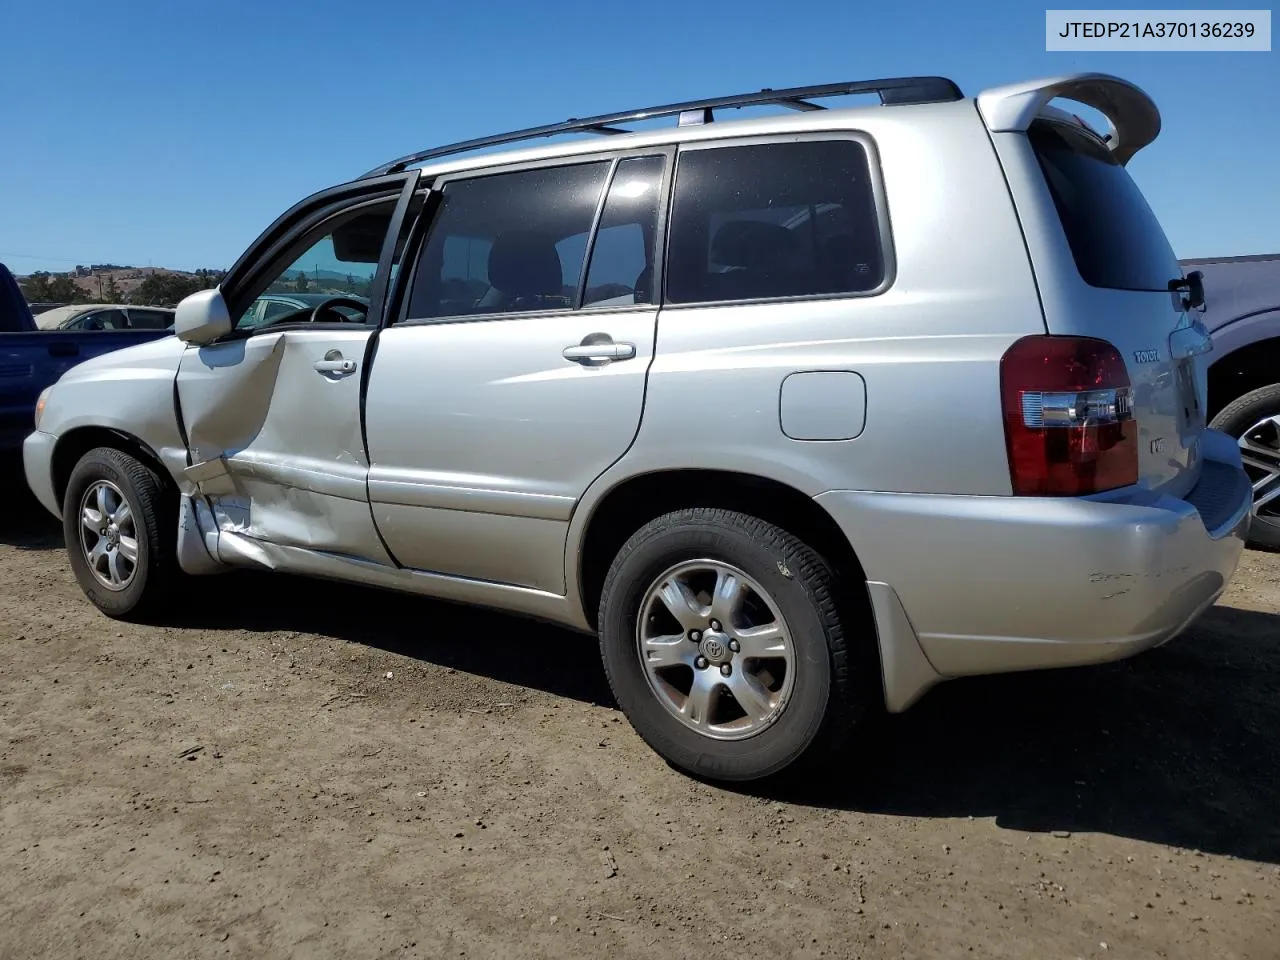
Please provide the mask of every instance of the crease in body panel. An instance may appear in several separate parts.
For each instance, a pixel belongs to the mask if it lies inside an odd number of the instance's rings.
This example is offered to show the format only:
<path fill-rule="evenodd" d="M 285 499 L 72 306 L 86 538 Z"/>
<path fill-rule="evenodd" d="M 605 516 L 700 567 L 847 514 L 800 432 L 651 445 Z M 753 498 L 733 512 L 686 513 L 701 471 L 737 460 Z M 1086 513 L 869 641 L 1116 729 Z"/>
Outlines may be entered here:
<path fill-rule="evenodd" d="M 280 335 L 260 345 L 252 338 L 204 348 L 195 352 L 192 365 L 179 380 L 179 397 L 194 462 L 198 464 L 249 448 L 262 431 L 272 403 L 285 350 L 285 339 Z M 233 375 L 227 376 L 224 369 L 239 366 Z"/>

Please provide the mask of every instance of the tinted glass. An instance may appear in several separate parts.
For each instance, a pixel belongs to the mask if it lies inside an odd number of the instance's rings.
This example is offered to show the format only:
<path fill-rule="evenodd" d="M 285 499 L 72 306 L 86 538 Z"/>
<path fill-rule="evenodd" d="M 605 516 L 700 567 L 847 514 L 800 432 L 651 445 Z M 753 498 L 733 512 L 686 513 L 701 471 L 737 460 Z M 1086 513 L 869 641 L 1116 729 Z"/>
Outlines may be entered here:
<path fill-rule="evenodd" d="M 408 314 L 410 318 L 450 317 L 520 311 L 571 309 L 582 278 L 587 240 L 609 169 L 608 161 L 522 171 L 458 181 L 446 185 L 436 218 L 419 259 Z"/>
<path fill-rule="evenodd" d="M 130 326 L 135 329 L 163 329 L 174 322 L 174 314 L 157 311 L 130 309 L 128 313 Z"/>
<path fill-rule="evenodd" d="M 875 289 L 884 279 L 884 261 L 865 149 L 851 140 L 765 144 L 684 151 L 679 160 L 675 183 L 669 249 L 667 300 L 678 303 L 704 302 L 855 293 Z"/>
<path fill-rule="evenodd" d="M 128 328 L 128 321 L 123 312 L 117 309 L 96 311 L 77 319 L 74 324 L 75 328 L 89 331 L 98 330 L 115 330 Z"/>
<path fill-rule="evenodd" d="M 264 303 L 262 314 L 264 321 L 269 322 L 287 314 L 295 312 L 305 305 L 294 301 L 269 300 Z"/>
<path fill-rule="evenodd" d="M 592 250 L 583 303 L 605 305 L 641 304 L 652 303 L 652 269 L 659 208 L 659 200 L 665 157 L 656 156 L 630 158 L 620 161 L 615 171 Z"/>
<path fill-rule="evenodd" d="M 1038 121 L 1032 124 L 1028 134 L 1043 172 L 1081 277 L 1092 286 L 1119 289 L 1167 291 L 1168 281 L 1181 276 L 1181 270 L 1161 226 L 1134 181 L 1106 147 L 1094 137 L 1067 124 Z"/>

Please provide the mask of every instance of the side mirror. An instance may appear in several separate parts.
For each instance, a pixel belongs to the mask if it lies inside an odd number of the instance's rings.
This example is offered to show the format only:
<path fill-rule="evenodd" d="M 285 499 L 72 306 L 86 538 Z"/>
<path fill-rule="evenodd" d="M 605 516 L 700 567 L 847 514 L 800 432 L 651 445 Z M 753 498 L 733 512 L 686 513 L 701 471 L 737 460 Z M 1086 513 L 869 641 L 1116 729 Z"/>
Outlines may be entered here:
<path fill-rule="evenodd" d="M 231 332 L 233 326 L 226 303 L 219 289 L 214 288 L 198 291 L 188 296 L 179 303 L 176 309 L 174 328 L 175 335 L 184 342 L 197 345 L 207 344 Z"/>

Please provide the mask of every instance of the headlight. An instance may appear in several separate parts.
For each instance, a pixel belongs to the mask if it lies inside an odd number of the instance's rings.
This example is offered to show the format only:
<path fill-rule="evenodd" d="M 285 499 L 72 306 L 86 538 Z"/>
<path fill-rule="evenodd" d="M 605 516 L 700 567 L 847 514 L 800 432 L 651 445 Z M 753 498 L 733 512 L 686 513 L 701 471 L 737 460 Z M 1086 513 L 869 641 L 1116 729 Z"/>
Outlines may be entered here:
<path fill-rule="evenodd" d="M 39 429 L 40 422 L 45 408 L 46 402 L 52 387 L 52 386 L 45 388 L 39 395 L 36 403 L 34 417 L 36 429 Z"/>

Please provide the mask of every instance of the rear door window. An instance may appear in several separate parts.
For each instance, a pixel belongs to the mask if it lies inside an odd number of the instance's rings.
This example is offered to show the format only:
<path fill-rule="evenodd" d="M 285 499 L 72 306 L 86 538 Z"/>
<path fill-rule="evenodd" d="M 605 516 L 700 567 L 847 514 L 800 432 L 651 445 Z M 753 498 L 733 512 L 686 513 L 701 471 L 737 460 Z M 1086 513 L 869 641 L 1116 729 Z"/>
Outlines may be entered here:
<path fill-rule="evenodd" d="M 1117 162 L 1108 147 L 1091 134 L 1064 122 L 1037 120 L 1027 132 L 1046 181 L 1080 275 L 1090 286 L 1116 289 L 1167 292 L 1169 281 L 1181 276 L 1180 266 L 1161 226 L 1144 197 L 1124 166 Z"/>
<path fill-rule="evenodd" d="M 417 319 L 533 311 L 572 309 L 583 277 L 588 239 L 611 164 L 607 161 L 538 168 L 453 181 L 444 185 L 441 205 L 421 253 L 410 301 L 409 318 Z"/>
<path fill-rule="evenodd" d="M 671 220 L 666 298 L 671 303 L 717 302 L 863 293 L 875 290 L 885 279 L 885 262 L 866 149 L 853 139 L 839 139 L 688 149 L 681 152 L 676 174 Z"/>

